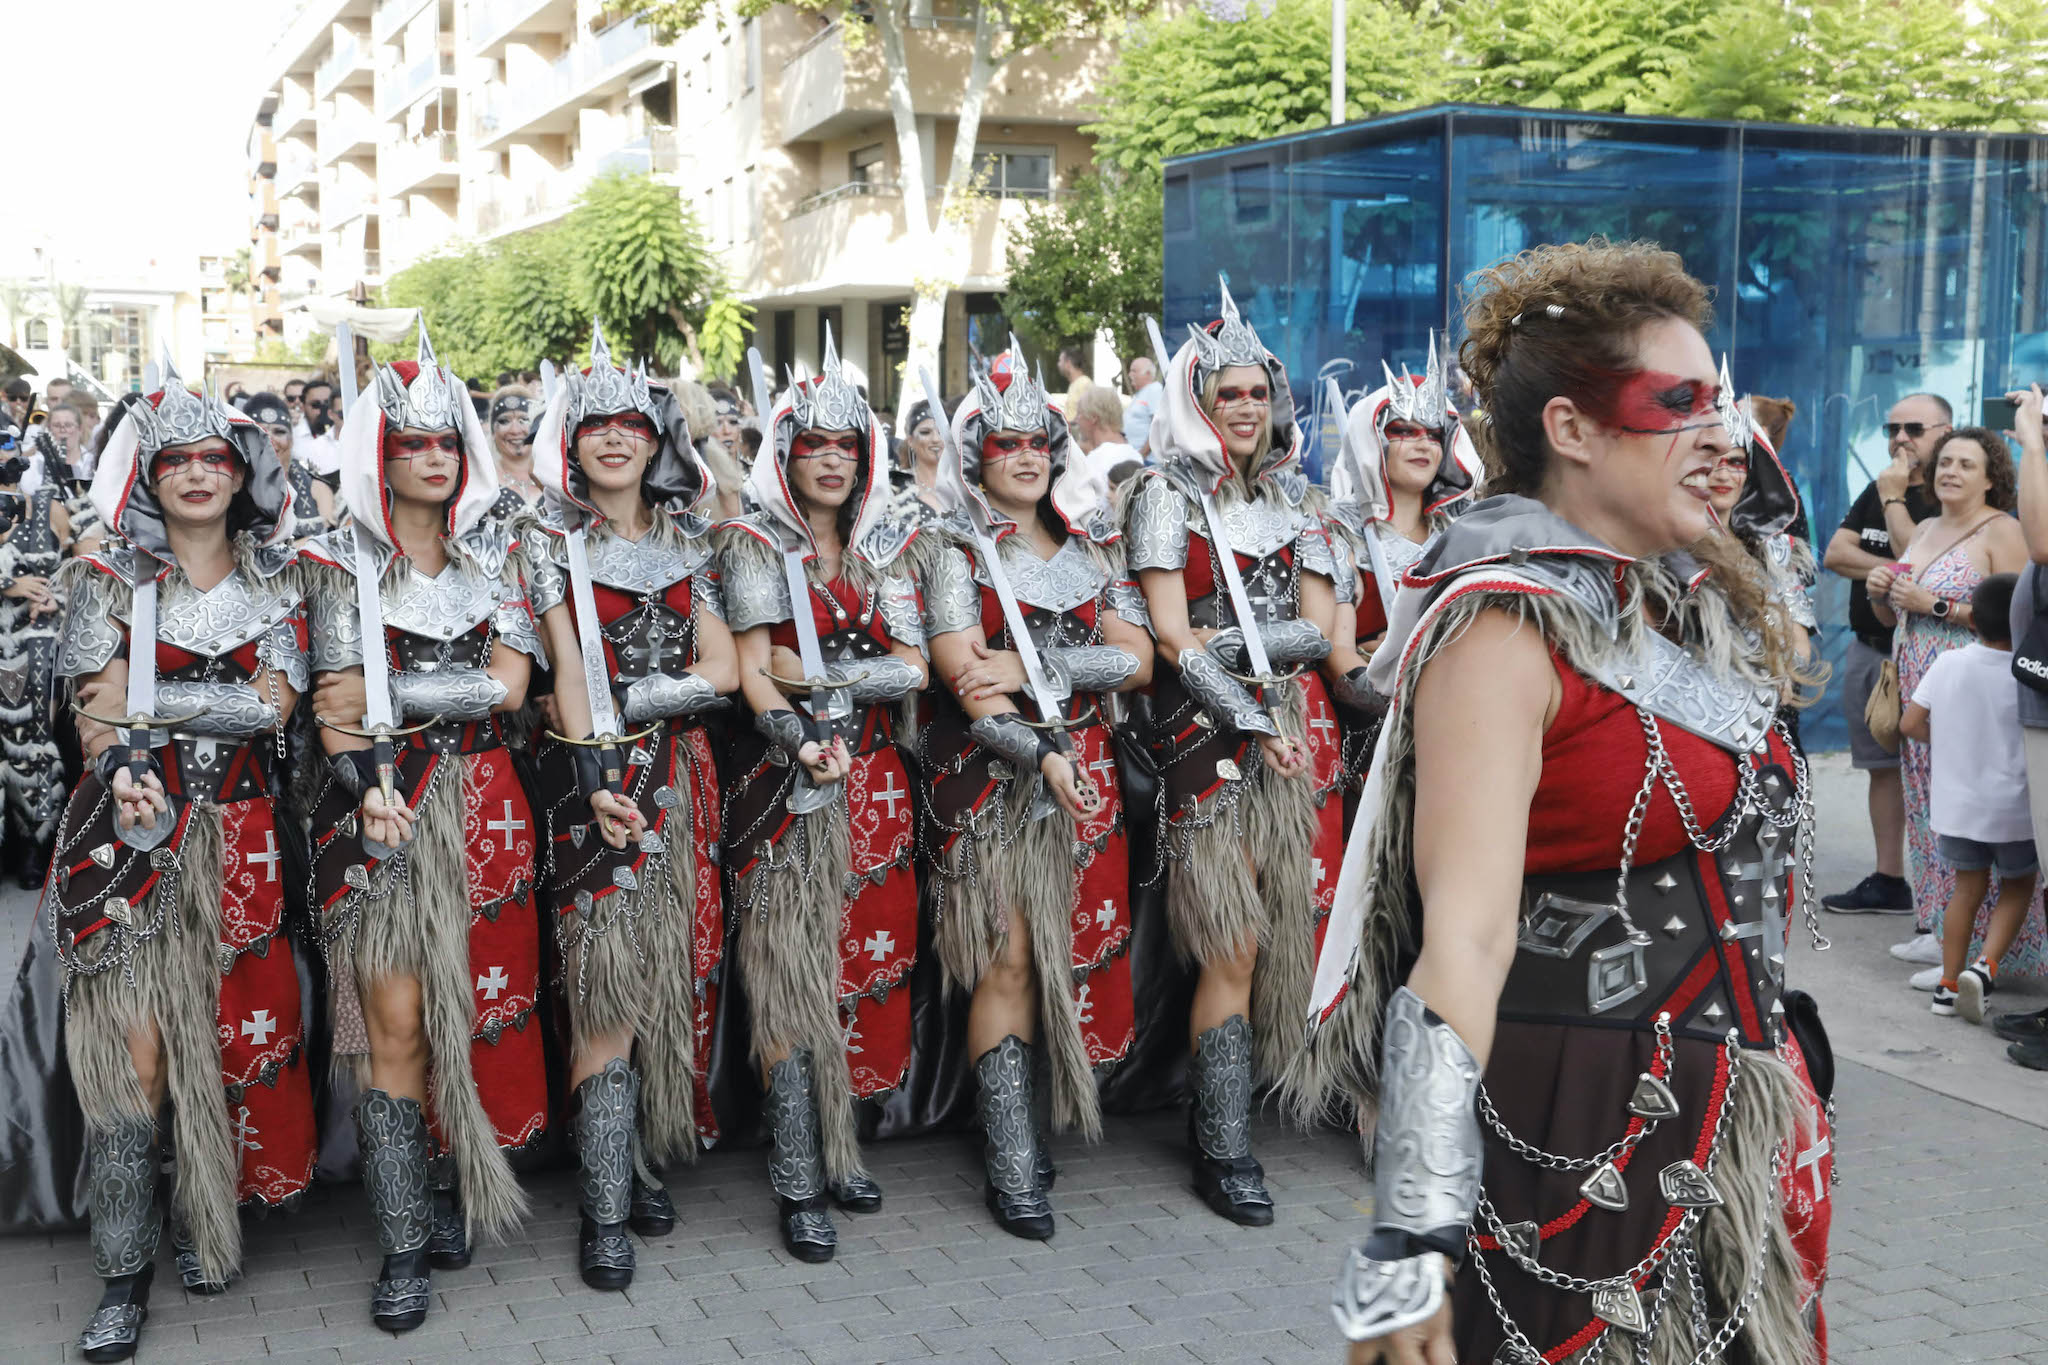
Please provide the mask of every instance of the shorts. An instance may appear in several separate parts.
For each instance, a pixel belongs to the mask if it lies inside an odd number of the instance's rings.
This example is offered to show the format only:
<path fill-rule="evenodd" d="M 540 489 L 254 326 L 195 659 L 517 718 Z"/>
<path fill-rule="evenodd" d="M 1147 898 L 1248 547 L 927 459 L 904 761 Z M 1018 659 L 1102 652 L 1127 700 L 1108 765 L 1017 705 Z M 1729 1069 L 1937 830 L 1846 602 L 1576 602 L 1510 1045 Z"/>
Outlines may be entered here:
<path fill-rule="evenodd" d="M 1937 848 L 1940 858 L 1955 872 L 1993 869 L 2001 879 L 2015 880 L 2034 876 L 2038 868 L 2037 850 L 2032 839 L 1992 843 L 1957 836 L 1937 835 Z"/>
<path fill-rule="evenodd" d="M 1899 754 L 1888 751 L 1872 737 L 1865 720 L 1865 713 L 1883 665 L 1889 656 L 1852 637 L 1842 660 L 1842 702 L 1848 733 L 1852 764 L 1855 769 L 1869 771 L 1898 769 Z"/>

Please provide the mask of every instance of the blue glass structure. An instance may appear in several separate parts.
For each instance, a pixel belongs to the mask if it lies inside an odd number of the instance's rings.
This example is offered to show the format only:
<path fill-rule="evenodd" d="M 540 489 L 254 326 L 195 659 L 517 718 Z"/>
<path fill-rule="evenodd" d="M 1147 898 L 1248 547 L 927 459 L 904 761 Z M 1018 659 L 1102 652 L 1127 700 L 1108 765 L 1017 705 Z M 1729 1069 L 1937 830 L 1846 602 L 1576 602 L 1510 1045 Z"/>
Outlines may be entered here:
<path fill-rule="evenodd" d="M 1595 236 L 1650 239 L 1676 251 L 1715 294 L 1714 348 L 1728 353 L 1740 389 L 1790 398 L 1798 407 L 1783 453 L 1800 486 L 1821 549 L 1855 495 L 1887 458 L 1879 424 L 1896 398 L 1925 389 L 1949 398 L 1961 424 L 1975 423 L 1981 399 L 2029 379 L 2048 383 L 2048 136 L 1924 133 L 1663 119 L 1462 105 L 1440 106 L 1168 161 L 1165 182 L 1165 320 L 1169 338 L 1214 315 L 1216 275 L 1224 273 L 1241 308 L 1288 366 L 1307 429 L 1325 435 L 1318 374 L 1335 374 L 1350 395 L 1378 385 L 1380 359 L 1420 369 L 1431 330 L 1457 338 L 1459 292 L 1472 273 L 1532 245 Z M 1845 644 L 1843 580 L 1824 574 L 1820 603 L 1830 658 Z M 1809 734 L 1822 743 L 1842 741 L 1837 707 L 1808 713 Z"/>

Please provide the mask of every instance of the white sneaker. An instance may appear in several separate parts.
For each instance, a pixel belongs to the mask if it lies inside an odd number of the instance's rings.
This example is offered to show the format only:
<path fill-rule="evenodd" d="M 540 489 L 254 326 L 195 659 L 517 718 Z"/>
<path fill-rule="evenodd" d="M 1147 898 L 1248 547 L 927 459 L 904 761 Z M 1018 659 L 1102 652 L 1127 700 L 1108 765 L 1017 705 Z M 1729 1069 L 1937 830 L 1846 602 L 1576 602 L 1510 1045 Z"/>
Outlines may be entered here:
<path fill-rule="evenodd" d="M 1906 941 L 1891 946 L 1889 950 L 1891 956 L 1901 961 L 1922 965 L 1940 964 L 1942 954 L 1942 947 L 1939 936 L 1931 933 L 1917 933 Z"/>
<path fill-rule="evenodd" d="M 1942 967 L 1938 964 L 1914 973 L 1909 979 L 1909 986 L 1916 991 L 1932 992 L 1940 985 L 1942 974 Z"/>

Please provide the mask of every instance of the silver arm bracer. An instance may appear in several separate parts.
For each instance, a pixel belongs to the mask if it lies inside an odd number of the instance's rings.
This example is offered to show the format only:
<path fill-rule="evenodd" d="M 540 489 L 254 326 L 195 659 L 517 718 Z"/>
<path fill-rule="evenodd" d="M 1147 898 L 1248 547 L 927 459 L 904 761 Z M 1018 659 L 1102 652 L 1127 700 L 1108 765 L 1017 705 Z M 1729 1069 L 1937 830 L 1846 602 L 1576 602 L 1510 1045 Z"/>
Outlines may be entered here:
<path fill-rule="evenodd" d="M 1055 694 L 1063 698 L 1078 693 L 1117 691 L 1137 673 L 1138 661 L 1131 653 L 1113 645 L 1050 646 L 1040 652 L 1041 662 Z"/>
<path fill-rule="evenodd" d="M 430 673 L 395 671 L 391 676 L 392 709 L 399 719 L 439 718 L 443 722 L 485 719 L 508 695 L 507 685 L 481 668 L 453 668 Z"/>
<path fill-rule="evenodd" d="M 1282 667 L 1321 661 L 1330 652 L 1331 642 L 1312 621 L 1298 619 L 1270 622 L 1258 626 L 1270 663 Z"/>
<path fill-rule="evenodd" d="M 720 699 L 713 685 L 701 675 L 686 672 L 680 675 L 652 675 L 636 679 L 627 685 L 621 710 L 621 719 L 627 724 L 642 724 L 654 720 L 692 715 L 716 706 Z"/>
<path fill-rule="evenodd" d="M 779 708 L 774 710 L 757 714 L 755 718 L 755 730 L 783 750 L 791 759 L 801 762 L 801 749 L 812 739 L 802 719 L 794 710 Z"/>
<path fill-rule="evenodd" d="M 1328 688 L 1336 701 L 1361 711 L 1376 714 L 1386 709 L 1388 699 L 1371 686 L 1368 680 L 1368 666 L 1361 665 L 1331 682 Z"/>
<path fill-rule="evenodd" d="M 279 723 L 276 708 L 249 682 L 158 681 L 156 685 L 156 706 L 159 714 L 191 717 L 177 727 L 184 732 L 218 738 L 241 739 L 274 730 Z"/>
<path fill-rule="evenodd" d="M 888 701 L 922 689 L 924 682 L 921 669 L 907 660 L 889 656 L 845 661 L 826 666 L 826 677 L 834 681 L 822 690 L 833 691 L 844 690 L 851 701 L 860 704 Z M 849 680 L 841 685 L 839 679 Z"/>
<path fill-rule="evenodd" d="M 969 733 L 977 743 L 1017 765 L 1020 773 L 1037 773 L 1041 752 L 1039 734 L 1013 714 L 982 716 L 970 724 Z"/>
<path fill-rule="evenodd" d="M 1236 731 L 1274 737 L 1280 735 L 1276 723 L 1235 679 L 1231 678 L 1216 657 L 1204 650 L 1183 650 L 1179 661 L 1181 678 L 1186 688 L 1223 726 Z"/>
<path fill-rule="evenodd" d="M 1382 1085 L 1374 1145 L 1375 1225 L 1367 1241 L 1349 1252 L 1333 1296 L 1333 1313 L 1341 1331 L 1351 1341 L 1376 1338 L 1426 1320 L 1442 1303 L 1446 1257 L 1461 1255 L 1481 1190 L 1483 1143 L 1475 1103 L 1483 1069 L 1461 1037 L 1404 985 L 1390 999 L 1383 1035 Z"/>

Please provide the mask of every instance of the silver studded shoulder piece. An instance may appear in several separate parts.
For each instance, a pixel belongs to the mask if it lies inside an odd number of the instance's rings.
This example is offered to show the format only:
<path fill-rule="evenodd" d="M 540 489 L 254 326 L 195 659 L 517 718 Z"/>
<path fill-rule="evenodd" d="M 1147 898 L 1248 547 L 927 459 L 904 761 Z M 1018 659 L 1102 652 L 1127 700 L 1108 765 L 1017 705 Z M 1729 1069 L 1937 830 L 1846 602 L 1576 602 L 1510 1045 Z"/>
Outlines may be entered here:
<path fill-rule="evenodd" d="M 1637 632 L 1635 650 L 1600 661 L 1594 672 L 1595 680 L 1624 696 L 1644 710 L 1738 755 L 1764 748 L 1779 698 L 1774 688 L 1715 673 L 1683 647 L 1653 631 Z"/>
<path fill-rule="evenodd" d="M 1151 627 L 1149 609 L 1140 586 L 1131 578 L 1118 578 L 1111 581 L 1105 590 L 1105 601 L 1124 621 L 1140 626 L 1149 631 Z"/>
<path fill-rule="evenodd" d="M 938 554 L 926 576 L 924 598 L 924 628 L 928 637 L 965 630 L 982 624 L 980 595 L 966 551 L 950 546 Z"/>
<path fill-rule="evenodd" d="M 726 620 L 726 615 L 722 585 L 714 560 L 707 558 L 706 562 L 692 575 L 693 602 L 722 622 Z"/>
<path fill-rule="evenodd" d="M 307 602 L 310 665 L 314 673 L 342 671 L 363 664 L 363 638 L 354 580 L 348 569 L 337 566 L 354 563 L 354 527 L 342 527 L 328 533 L 318 555 L 332 563 L 313 562 L 307 572 Z M 387 551 L 379 559 L 389 558 Z"/>
<path fill-rule="evenodd" d="M 543 668 L 548 666 L 547 655 L 528 596 L 508 592 L 492 611 L 492 626 L 499 640 L 514 649 L 527 655 Z"/>
<path fill-rule="evenodd" d="M 125 618 L 127 600 L 132 590 L 128 581 L 87 562 L 69 572 L 76 584 L 69 601 L 55 664 L 57 676 L 75 678 L 92 676 L 108 666 L 121 649 L 122 631 L 117 624 L 117 604 Z"/>
<path fill-rule="evenodd" d="M 1279 736 L 1277 725 L 1244 688 L 1226 672 L 1222 664 L 1212 655 L 1201 650 L 1184 650 L 1179 659 L 1181 678 L 1188 691 L 1213 715 L 1222 718 L 1233 731 L 1266 736 Z"/>
<path fill-rule="evenodd" d="M 1338 561 L 1332 546 L 1332 534 L 1320 524 L 1310 524 L 1298 533 L 1295 543 L 1295 558 L 1297 567 L 1303 572 L 1313 572 L 1335 581 L 1338 576 Z"/>
<path fill-rule="evenodd" d="M 916 587 L 908 575 L 900 568 L 883 579 L 877 591 L 879 612 L 889 636 L 897 642 L 924 650 L 927 644 L 922 611 Z M 907 690 L 917 690 L 915 684 Z"/>
<path fill-rule="evenodd" d="M 1189 541 L 1188 520 L 1191 504 L 1162 474 L 1147 473 L 1131 500 L 1125 522 L 1125 547 L 1128 569 L 1133 573 L 1146 569 L 1182 570 L 1186 565 Z"/>
<path fill-rule="evenodd" d="M 532 549 L 527 568 L 527 585 L 528 599 L 533 616 L 538 619 L 568 599 L 568 585 L 562 536 L 552 531 L 542 530 L 531 534 L 527 542 Z"/>
<path fill-rule="evenodd" d="M 729 533 L 719 559 L 720 584 L 728 625 L 736 633 L 793 619 L 780 551 L 749 529 L 737 529 Z M 780 543 L 772 526 L 767 527 L 767 534 Z"/>
<path fill-rule="evenodd" d="M 1348 533 L 1332 528 L 1328 541 L 1333 565 L 1332 582 L 1336 600 L 1341 604 L 1352 604 L 1358 600 L 1359 579 L 1356 556 L 1349 542 Z"/>
<path fill-rule="evenodd" d="M 1792 537 L 1782 532 L 1765 538 L 1762 545 L 1762 557 L 1773 598 L 1783 607 L 1794 622 L 1810 632 L 1819 628 L 1808 581 L 1796 565 Z"/>

